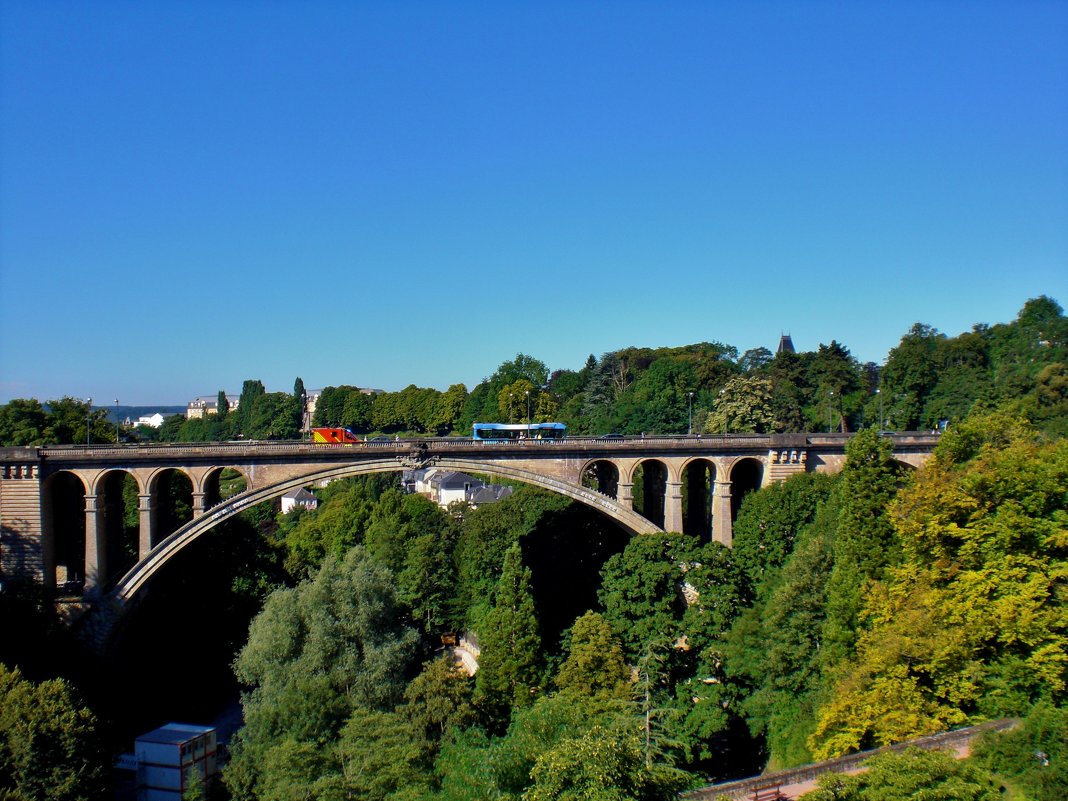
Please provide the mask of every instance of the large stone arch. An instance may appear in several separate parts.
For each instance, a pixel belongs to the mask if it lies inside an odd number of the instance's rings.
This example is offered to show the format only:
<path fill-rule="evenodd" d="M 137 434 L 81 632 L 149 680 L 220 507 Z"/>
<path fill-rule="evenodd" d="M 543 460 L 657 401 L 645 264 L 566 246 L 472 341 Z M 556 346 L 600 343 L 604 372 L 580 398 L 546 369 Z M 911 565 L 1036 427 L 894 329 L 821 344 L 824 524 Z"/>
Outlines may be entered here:
<path fill-rule="evenodd" d="M 587 461 L 580 470 L 581 481 L 584 487 L 593 489 L 613 499 L 619 499 L 619 487 L 621 479 L 621 472 L 618 464 L 614 460 L 601 458 Z"/>
<path fill-rule="evenodd" d="M 222 484 L 223 475 L 228 471 L 238 474 L 243 481 L 246 491 L 254 487 L 250 471 L 239 465 L 215 465 L 204 470 L 200 473 L 194 486 L 194 499 L 200 498 L 198 511 L 202 511 L 212 508 L 233 496 L 226 493 Z"/>
<path fill-rule="evenodd" d="M 407 467 L 394 459 L 383 459 L 322 469 L 285 478 L 272 484 L 252 488 L 217 506 L 178 529 L 160 543 L 118 582 L 112 596 L 121 607 L 134 603 L 155 574 L 176 554 L 219 523 L 254 505 L 280 496 L 291 490 L 313 483 L 347 477 L 382 472 L 399 472 Z M 434 461 L 434 467 L 478 472 L 520 481 L 558 493 L 597 509 L 636 534 L 651 533 L 661 530 L 639 514 L 599 492 L 523 469 L 503 464 L 444 458 Z"/>
<path fill-rule="evenodd" d="M 145 492 L 148 497 L 151 522 L 149 529 L 152 539 L 150 547 L 155 548 L 171 534 L 181 529 L 197 518 L 198 506 L 198 498 L 203 496 L 197 489 L 201 482 L 199 474 L 180 466 L 170 466 L 154 469 L 147 478 Z M 181 498 L 165 497 L 176 475 L 182 483 L 188 481 L 188 500 L 190 520 L 183 524 L 182 519 L 186 516 L 184 510 L 177 506 L 185 499 L 185 488 L 183 484 Z M 172 508 L 171 500 L 177 501 Z"/>
<path fill-rule="evenodd" d="M 632 488 L 633 505 L 641 516 L 658 529 L 665 527 L 669 498 L 669 486 L 679 487 L 669 461 L 654 457 L 637 459 L 629 468 L 628 481 Z M 641 470 L 640 492 L 634 486 L 639 485 L 638 476 Z M 667 526 L 667 528 L 677 528 L 677 526 Z"/>
<path fill-rule="evenodd" d="M 86 504 L 92 482 L 76 470 L 59 470 L 44 478 L 41 483 L 42 562 L 43 569 L 42 582 L 44 586 L 62 592 L 76 586 L 84 586 L 88 571 L 96 567 L 86 563 Z"/>
<path fill-rule="evenodd" d="M 732 460 L 729 466 L 729 475 L 731 504 L 730 505 L 732 522 L 736 519 L 741 503 L 746 495 L 761 488 L 765 484 L 768 472 L 764 460 L 757 457 L 745 456 Z"/>
<path fill-rule="evenodd" d="M 696 457 L 684 460 L 679 471 L 679 481 L 681 486 L 683 533 L 698 537 L 704 541 L 713 538 L 714 505 L 716 492 L 716 483 L 720 475 L 719 467 L 714 459 L 703 457 Z"/>
<path fill-rule="evenodd" d="M 96 497 L 98 545 L 102 552 L 98 562 L 104 572 L 98 578 L 101 585 L 106 586 L 127 572 L 139 560 L 139 499 L 142 491 L 140 479 L 132 471 L 122 468 L 113 468 L 101 472 L 95 479 L 91 493 Z M 131 525 L 127 525 L 131 517 L 135 522 Z M 128 478 L 133 484 L 127 483 Z"/>

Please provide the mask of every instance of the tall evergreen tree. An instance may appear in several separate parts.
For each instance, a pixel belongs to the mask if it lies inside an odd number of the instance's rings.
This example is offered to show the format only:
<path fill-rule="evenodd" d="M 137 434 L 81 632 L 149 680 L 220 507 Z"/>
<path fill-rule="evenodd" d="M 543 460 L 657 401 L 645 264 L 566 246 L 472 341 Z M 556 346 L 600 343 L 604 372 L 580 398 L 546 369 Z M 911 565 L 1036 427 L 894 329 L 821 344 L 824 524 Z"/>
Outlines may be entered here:
<path fill-rule="evenodd" d="M 502 712 L 513 706 L 524 706 L 531 703 L 540 685 L 541 661 L 541 641 L 531 586 L 531 572 L 522 563 L 521 547 L 516 543 L 506 552 L 501 577 L 498 583 L 494 607 L 479 632 L 481 652 L 480 663 L 476 684 L 476 691 L 492 714 L 494 710 Z"/>

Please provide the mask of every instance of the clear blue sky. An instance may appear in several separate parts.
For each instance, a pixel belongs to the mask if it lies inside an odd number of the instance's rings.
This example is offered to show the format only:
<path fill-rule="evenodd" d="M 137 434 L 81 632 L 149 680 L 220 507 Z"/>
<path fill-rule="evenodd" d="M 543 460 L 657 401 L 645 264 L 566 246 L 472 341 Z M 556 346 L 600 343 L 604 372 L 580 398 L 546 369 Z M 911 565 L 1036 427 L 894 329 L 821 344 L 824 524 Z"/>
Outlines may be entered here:
<path fill-rule="evenodd" d="M 587 356 L 628 346 L 673 346 L 705 341 L 774 349 L 782 331 L 803 351 L 837 339 L 862 361 L 880 361 L 917 320 L 954 336 L 979 322 L 1010 322 L 1027 299 L 1045 294 L 1068 306 L 1068 3 L 1062 2 L 384 2 L 64 2 L 5 0 L 0 24 L 0 398 L 72 396 L 126 404 L 178 404 L 258 377 L 270 391 L 290 391 L 298 374 L 309 389 L 345 383 L 380 388 L 472 386 L 521 351 L 555 368 L 581 368 Z"/>

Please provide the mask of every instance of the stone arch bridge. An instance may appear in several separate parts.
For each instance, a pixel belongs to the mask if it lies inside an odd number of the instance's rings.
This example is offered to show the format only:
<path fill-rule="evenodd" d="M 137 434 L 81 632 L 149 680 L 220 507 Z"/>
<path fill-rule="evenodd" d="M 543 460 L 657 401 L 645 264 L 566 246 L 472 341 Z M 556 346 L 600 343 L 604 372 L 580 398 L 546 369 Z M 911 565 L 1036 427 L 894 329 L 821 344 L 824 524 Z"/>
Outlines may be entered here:
<path fill-rule="evenodd" d="M 792 434 L 782 435 L 665 436 L 516 441 L 496 444 L 455 438 L 372 442 L 351 446 L 325 446 L 302 442 L 255 442 L 106 446 L 56 446 L 0 449 L 0 577 L 30 577 L 51 588 L 99 596 L 105 590 L 120 604 L 129 603 L 174 555 L 218 523 L 255 504 L 281 496 L 290 490 L 353 475 L 433 467 L 486 474 L 539 486 L 592 506 L 635 534 L 682 530 L 732 545 L 732 521 L 744 493 L 803 471 L 835 472 L 842 467 L 848 434 Z M 174 529 L 159 514 L 168 476 L 184 474 L 191 486 L 191 519 Z M 925 463 L 938 439 L 937 433 L 891 433 L 895 458 L 915 468 Z M 117 558 L 114 540 L 127 475 L 136 483 L 136 541 L 127 543 L 123 558 Z M 223 501 L 219 480 L 226 470 L 239 472 L 245 489 Z M 75 512 L 62 519 L 63 498 Z"/>

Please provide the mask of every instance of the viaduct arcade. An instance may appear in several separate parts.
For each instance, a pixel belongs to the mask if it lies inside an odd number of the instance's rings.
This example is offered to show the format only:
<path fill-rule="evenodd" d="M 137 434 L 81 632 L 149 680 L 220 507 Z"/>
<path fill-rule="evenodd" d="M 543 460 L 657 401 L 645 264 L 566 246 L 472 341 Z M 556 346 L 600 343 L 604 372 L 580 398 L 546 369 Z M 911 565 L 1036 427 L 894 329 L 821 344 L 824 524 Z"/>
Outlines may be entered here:
<path fill-rule="evenodd" d="M 431 467 L 479 473 L 540 486 L 596 508 L 633 533 L 680 531 L 731 545 L 733 520 L 745 493 L 804 471 L 836 472 L 842 467 L 848 434 L 673 436 L 609 438 L 571 438 L 556 442 L 532 440 L 494 444 L 461 439 L 406 440 L 347 446 L 326 446 L 300 442 L 269 442 L 108 446 L 55 446 L 0 449 L 0 577 L 31 577 L 62 594 L 92 596 L 107 591 L 120 604 L 128 603 L 172 556 L 215 525 L 249 507 L 300 487 L 312 487 L 345 476 Z M 892 433 L 895 459 L 917 468 L 926 461 L 939 437 L 926 433 Z"/>

